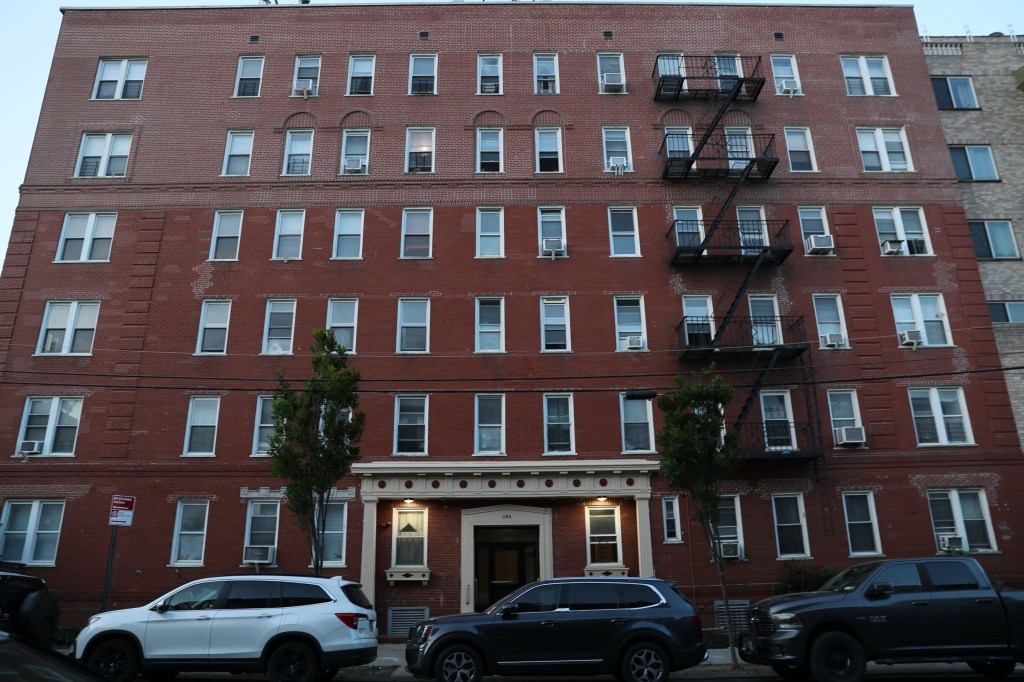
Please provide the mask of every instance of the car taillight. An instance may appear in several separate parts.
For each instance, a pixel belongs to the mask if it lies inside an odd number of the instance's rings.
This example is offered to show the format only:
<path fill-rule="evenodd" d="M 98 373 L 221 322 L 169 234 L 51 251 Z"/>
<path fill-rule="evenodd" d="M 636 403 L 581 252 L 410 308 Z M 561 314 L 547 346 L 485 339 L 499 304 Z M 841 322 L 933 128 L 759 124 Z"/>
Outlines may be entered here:
<path fill-rule="evenodd" d="M 699 639 L 703 639 L 702 631 L 702 627 L 701 620 L 699 615 L 695 614 L 693 617 L 693 624 L 695 636 Z"/>
<path fill-rule="evenodd" d="M 353 629 L 358 629 L 360 620 L 369 618 L 366 615 L 361 613 L 335 613 L 336 617 L 340 620 L 347 626 Z"/>

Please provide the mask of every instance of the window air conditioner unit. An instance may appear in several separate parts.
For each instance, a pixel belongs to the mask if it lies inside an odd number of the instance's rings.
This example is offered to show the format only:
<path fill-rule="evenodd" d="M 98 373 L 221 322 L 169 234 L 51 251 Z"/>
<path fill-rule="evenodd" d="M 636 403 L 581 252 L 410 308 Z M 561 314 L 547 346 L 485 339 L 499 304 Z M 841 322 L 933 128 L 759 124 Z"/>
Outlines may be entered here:
<path fill-rule="evenodd" d="M 481 94 L 497 94 L 499 90 L 498 89 L 498 83 L 481 83 L 480 88 Z"/>
<path fill-rule="evenodd" d="M 719 543 L 719 553 L 722 558 L 739 558 L 740 554 L 739 549 L 739 541 L 724 541 Z"/>
<path fill-rule="evenodd" d="M 840 333 L 831 333 L 820 336 L 820 343 L 822 347 L 829 348 L 845 347 L 846 343 L 845 337 Z"/>
<path fill-rule="evenodd" d="M 44 445 L 44 441 L 22 441 L 20 445 L 18 453 L 22 455 L 38 455 L 42 453 Z"/>
<path fill-rule="evenodd" d="M 780 82 L 779 89 L 779 95 L 786 95 L 792 98 L 794 95 L 800 94 L 800 90 L 798 82 L 792 79 L 785 79 Z"/>
<path fill-rule="evenodd" d="M 348 157 L 345 159 L 344 172 L 347 174 L 359 174 L 364 172 L 365 166 L 361 157 Z"/>
<path fill-rule="evenodd" d="M 642 336 L 628 336 L 626 339 L 626 345 L 627 349 L 643 349 L 644 345 Z"/>
<path fill-rule="evenodd" d="M 603 92 L 623 92 L 623 78 L 621 73 L 607 73 L 603 75 Z"/>
<path fill-rule="evenodd" d="M 293 95 L 307 97 L 315 94 L 315 88 L 312 79 L 299 79 L 295 81 L 294 86 Z"/>
<path fill-rule="evenodd" d="M 899 342 L 901 346 L 911 346 L 915 347 L 919 345 L 923 342 L 923 336 L 920 330 L 911 330 L 907 331 L 899 332 Z"/>
<path fill-rule="evenodd" d="M 552 256 L 564 253 L 564 243 L 562 239 L 558 238 L 544 238 L 542 241 L 542 251 L 547 254 L 551 254 Z"/>
<path fill-rule="evenodd" d="M 834 249 L 834 239 L 832 235 L 810 235 L 805 241 L 805 253 L 810 254 L 823 254 L 832 253 Z"/>
<path fill-rule="evenodd" d="M 903 255 L 903 240 L 886 240 L 881 243 L 881 250 L 883 255 Z"/>
<path fill-rule="evenodd" d="M 862 446 L 866 444 L 866 435 L 863 427 L 843 427 L 834 429 L 834 437 L 836 446 Z"/>
<path fill-rule="evenodd" d="M 243 563 L 248 564 L 272 564 L 275 556 L 275 546 L 245 546 L 243 554 Z"/>
<path fill-rule="evenodd" d="M 617 157 L 610 157 L 608 161 L 609 170 L 614 171 L 617 175 L 621 175 L 626 170 L 628 163 L 626 157 Z"/>
<path fill-rule="evenodd" d="M 940 551 L 947 551 L 964 550 L 963 539 L 961 536 L 952 534 L 939 534 L 938 536 Z"/>

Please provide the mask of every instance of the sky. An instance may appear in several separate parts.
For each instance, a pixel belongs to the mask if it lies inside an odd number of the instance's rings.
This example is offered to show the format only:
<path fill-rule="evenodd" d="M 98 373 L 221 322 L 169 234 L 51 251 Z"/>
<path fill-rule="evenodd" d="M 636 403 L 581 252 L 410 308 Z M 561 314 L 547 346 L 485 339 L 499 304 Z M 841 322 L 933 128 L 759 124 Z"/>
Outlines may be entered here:
<path fill-rule="evenodd" d="M 0 64 L 8 65 L 0 71 L 0 92 L 7 92 L 8 102 L 0 108 L 0 140 L 7 155 L 0 164 L 0 264 L 5 255 L 18 197 L 18 188 L 23 180 L 61 20 L 60 7 L 137 7 L 213 5 L 251 6 L 261 4 L 260 0 L 3 0 L 0 4 Z M 934 36 L 947 35 L 987 35 L 997 31 L 1009 34 L 1012 26 L 1024 35 L 1024 0 L 888 0 L 821 0 L 817 3 L 806 0 L 772 0 L 766 3 L 755 0 L 725 0 L 720 4 L 821 4 L 874 5 L 881 4 L 914 5 L 920 33 Z M 310 0 L 315 4 L 343 4 L 343 0 Z M 277 0 L 277 4 L 298 4 L 298 0 Z"/>

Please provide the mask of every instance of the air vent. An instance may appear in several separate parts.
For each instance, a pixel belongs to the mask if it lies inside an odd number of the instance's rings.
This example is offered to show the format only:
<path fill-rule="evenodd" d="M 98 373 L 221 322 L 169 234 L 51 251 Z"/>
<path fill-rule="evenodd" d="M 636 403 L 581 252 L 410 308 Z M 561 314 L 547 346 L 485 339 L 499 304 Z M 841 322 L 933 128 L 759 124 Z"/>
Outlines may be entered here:
<path fill-rule="evenodd" d="M 422 40 L 429 40 L 430 36 L 430 32 L 428 31 L 420 31 L 419 34 L 419 39 Z"/>
<path fill-rule="evenodd" d="M 614 36 L 614 31 L 610 30 L 605 30 L 604 32 L 603 30 L 603 35 L 604 39 L 609 40 L 613 38 Z"/>
<path fill-rule="evenodd" d="M 779 42 L 785 41 L 784 40 L 784 33 L 782 32 L 775 32 L 774 31 L 773 36 L 774 41 Z"/>
<path fill-rule="evenodd" d="M 258 35 L 250 35 L 249 38 L 249 42 L 254 44 L 260 42 L 260 36 Z"/>
<path fill-rule="evenodd" d="M 420 620 L 425 619 L 429 617 L 429 607 L 392 607 L 388 609 L 388 620 L 387 635 L 395 637 L 407 637 L 410 627 Z"/>

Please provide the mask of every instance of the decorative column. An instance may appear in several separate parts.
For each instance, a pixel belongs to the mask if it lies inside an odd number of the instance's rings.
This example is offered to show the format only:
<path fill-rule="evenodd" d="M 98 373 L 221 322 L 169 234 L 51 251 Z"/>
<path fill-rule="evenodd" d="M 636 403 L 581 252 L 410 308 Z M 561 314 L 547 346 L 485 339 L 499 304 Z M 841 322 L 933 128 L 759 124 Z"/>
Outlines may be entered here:
<path fill-rule="evenodd" d="M 635 497 L 637 526 L 639 565 L 638 570 L 639 577 L 654 577 L 653 553 L 650 516 L 650 493 L 649 488 L 646 493 Z"/>
<path fill-rule="evenodd" d="M 363 531 L 360 570 L 360 581 L 363 586 L 364 593 L 370 598 L 372 602 L 376 603 L 375 586 L 376 581 L 375 566 L 377 530 L 377 505 L 379 501 L 375 498 L 369 499 L 363 497 Z"/>

